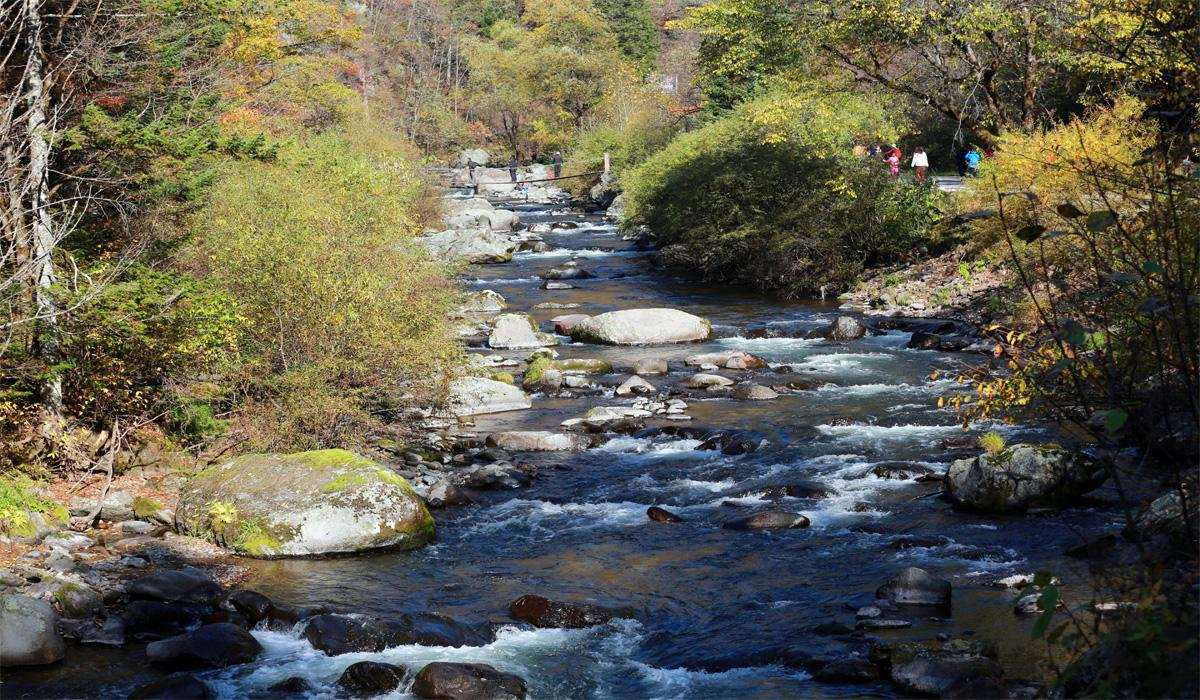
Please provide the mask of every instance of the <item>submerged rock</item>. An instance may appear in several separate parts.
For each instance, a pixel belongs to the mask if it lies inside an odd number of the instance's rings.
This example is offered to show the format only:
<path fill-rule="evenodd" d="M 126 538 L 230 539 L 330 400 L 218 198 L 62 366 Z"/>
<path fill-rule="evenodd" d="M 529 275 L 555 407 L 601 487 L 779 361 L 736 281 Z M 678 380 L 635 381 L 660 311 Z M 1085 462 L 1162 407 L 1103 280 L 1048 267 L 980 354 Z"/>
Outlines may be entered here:
<path fill-rule="evenodd" d="M 1107 479 L 1108 473 L 1100 464 L 1090 458 L 1054 445 L 1017 444 L 995 453 L 985 453 L 973 458 L 956 460 L 950 465 L 945 483 L 947 495 L 959 507 L 991 513 L 1021 512 L 1033 505 L 1055 505 L 1075 499 L 1097 488 Z"/>
<path fill-rule="evenodd" d="M 751 382 L 737 384 L 732 392 L 735 398 L 743 400 L 770 400 L 778 398 L 779 394 L 771 388 Z"/>
<path fill-rule="evenodd" d="M 526 682 L 517 675 L 501 672 L 489 665 L 476 663 L 433 662 L 425 666 L 418 674 L 411 690 L 417 697 L 444 700 L 520 700 L 526 697 Z"/>
<path fill-rule="evenodd" d="M 726 387 L 734 384 L 733 380 L 720 375 L 704 373 L 697 373 L 681 382 L 681 386 L 692 389 L 710 389 L 714 387 Z"/>
<path fill-rule="evenodd" d="M 650 376 L 667 374 L 668 370 L 668 362 L 660 358 L 643 358 L 636 361 L 632 373 L 639 376 Z"/>
<path fill-rule="evenodd" d="M 808 528 L 811 523 L 807 517 L 794 512 L 779 510 L 768 510 L 724 524 L 724 529 L 745 530 L 785 529 Z"/>
<path fill-rule="evenodd" d="M 911 605 L 948 607 L 951 603 L 952 588 L 950 582 L 936 577 L 923 569 L 915 567 L 909 567 L 893 576 L 876 591 L 877 598 L 885 599 L 896 605 Z"/>
<path fill-rule="evenodd" d="M 23 595 L 6 595 L 0 598 L 0 667 L 51 665 L 65 657 L 65 645 L 57 630 L 57 615 L 47 602 Z"/>
<path fill-rule="evenodd" d="M 522 389 L 500 381 L 479 377 L 462 377 L 451 381 L 446 404 L 448 411 L 454 416 L 468 416 L 504 412 L 531 408 L 532 402 Z"/>
<path fill-rule="evenodd" d="M 193 674 L 187 673 L 178 673 L 170 676 L 141 685 L 130 693 L 129 700 L 207 700 L 215 696 L 207 684 Z"/>
<path fill-rule="evenodd" d="M 1006 697 L 1003 685 L 1003 670 L 995 658 L 995 651 L 983 643 L 960 640 L 952 640 L 942 644 L 933 643 L 905 642 L 897 644 L 890 654 L 892 682 L 903 691 L 925 696 L 944 697 Z"/>
<path fill-rule="evenodd" d="M 707 320 L 682 311 L 666 308 L 620 310 L 604 313 L 590 318 L 575 325 L 571 330 L 571 337 L 576 341 L 618 345 L 636 345 L 687 342 L 709 339 L 711 332 L 711 325 Z"/>
<path fill-rule="evenodd" d="M 371 697 L 384 694 L 396 689 L 404 682 L 407 673 L 404 668 L 390 664 L 371 661 L 362 661 L 349 665 L 337 680 L 337 686 L 350 697 Z"/>
<path fill-rule="evenodd" d="M 718 450 L 727 455 L 736 455 L 752 453 L 769 444 L 765 437 L 753 431 L 744 430 L 728 430 L 714 432 L 706 435 L 697 449 L 704 450 Z"/>
<path fill-rule="evenodd" d="M 262 651 L 262 646 L 248 631 L 234 624 L 224 622 L 204 625 L 186 634 L 150 643 L 146 648 L 147 658 L 152 662 L 175 668 L 220 668 L 252 662 Z"/>
<path fill-rule="evenodd" d="M 430 542 L 434 535 L 434 522 L 424 504 L 404 478 L 373 461 L 344 450 L 323 450 L 286 455 L 278 454 L 245 455 L 200 472 L 183 486 L 177 510 L 177 525 L 181 532 L 208 538 L 215 537 L 231 549 L 253 556 L 303 556 L 355 552 L 385 547 L 415 548 Z M 220 523 L 214 522 L 213 504 L 223 504 L 228 510 Z"/>
<path fill-rule="evenodd" d="M 650 520 L 662 523 L 675 523 L 684 522 L 681 517 L 663 508 L 656 506 L 652 506 L 647 509 L 647 515 Z"/>
<path fill-rule="evenodd" d="M 590 604 L 579 604 L 554 601 L 538 595 L 524 595 L 510 603 L 509 612 L 513 619 L 527 623 L 540 628 L 584 628 L 606 623 L 615 616 L 613 611 Z"/>
<path fill-rule="evenodd" d="M 427 505 L 432 508 L 440 508 L 469 505 L 474 502 L 471 498 L 449 480 L 443 478 L 431 485 L 425 497 Z"/>

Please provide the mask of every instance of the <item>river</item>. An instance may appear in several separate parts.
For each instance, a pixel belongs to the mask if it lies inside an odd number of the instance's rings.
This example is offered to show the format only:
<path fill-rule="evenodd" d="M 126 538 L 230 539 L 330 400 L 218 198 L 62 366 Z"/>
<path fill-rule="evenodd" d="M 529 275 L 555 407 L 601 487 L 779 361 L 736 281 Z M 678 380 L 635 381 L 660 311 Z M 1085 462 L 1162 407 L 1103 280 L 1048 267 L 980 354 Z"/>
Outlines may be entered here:
<path fill-rule="evenodd" d="M 627 348 L 567 344 L 557 348 L 563 357 L 601 357 L 614 363 L 619 382 L 638 357 L 671 359 L 671 376 L 647 378 L 659 387 L 683 379 L 682 358 L 704 351 L 740 348 L 768 359 L 775 369 L 744 373 L 767 385 L 797 380 L 813 388 L 758 402 L 719 398 L 688 401 L 693 425 L 759 430 L 771 443 L 755 453 L 735 456 L 696 449 L 695 439 L 614 437 L 588 452 L 531 456 L 543 469 L 528 489 L 486 492 L 476 505 L 437 511 L 437 542 L 417 551 L 323 560 L 254 561 L 248 586 L 283 602 L 388 616 L 403 611 L 438 611 L 466 621 L 501 624 L 495 643 L 461 648 L 406 647 L 327 658 L 293 633 L 256 631 L 267 652 L 254 664 L 202 674 L 224 697 L 244 697 L 291 676 L 303 676 L 332 698 L 337 675 L 352 662 L 371 659 L 417 667 L 430 660 L 480 661 L 525 677 L 533 698 L 750 698 L 895 696 L 887 681 L 855 685 L 823 683 L 783 661 L 782 649 L 825 651 L 837 643 L 811 631 L 819 623 L 855 624 L 855 608 L 872 602 L 875 589 L 900 568 L 917 565 L 953 582 L 953 608 L 949 618 L 888 614 L 913 622 L 912 628 L 876 633 L 894 639 L 927 639 L 943 633 L 994 640 L 1010 675 L 1036 677 L 1042 647 L 1028 638 L 1032 620 L 1012 613 L 1016 592 L 992 587 L 996 578 L 1043 569 L 1065 573 L 1079 567 L 1061 553 L 1083 533 L 1110 527 L 1118 515 L 1100 507 L 1005 518 L 962 514 L 935 497 L 941 485 L 868 475 L 876 463 L 906 459 L 942 472 L 954 455 L 942 441 L 964 434 L 953 413 L 937 407 L 938 396 L 954 389 L 953 382 L 928 376 L 980 357 L 907 349 L 908 333 L 892 332 L 845 343 L 793 338 L 747 339 L 746 329 L 776 322 L 819 329 L 841 314 L 833 303 L 784 303 L 741 290 L 680 279 L 651 267 L 650 257 L 600 218 L 545 206 L 517 206 L 525 223 L 568 221 L 580 226 L 544 234 L 552 252 L 518 254 L 512 263 L 470 267 L 465 284 L 502 293 L 510 307 L 543 322 L 566 311 L 534 308 L 540 302 L 578 303 L 581 314 L 640 307 L 674 307 L 711 319 L 718 338 L 704 344 Z M 507 604 L 526 593 L 628 609 L 621 620 L 585 630 L 532 630 L 511 625 Z M 814 480 L 836 491 L 832 497 L 778 502 L 812 519 L 811 528 L 769 532 L 723 530 L 721 524 L 764 504 L 764 488 Z M 535 396 L 533 409 L 481 417 L 476 430 L 550 429 L 596 405 L 628 405 L 632 400 L 613 397 L 609 395 L 554 400 Z M 539 274 L 572 258 L 595 276 L 568 290 L 542 291 Z M 1038 429 L 988 425 L 1010 440 L 1047 439 Z M 650 505 L 663 505 L 684 518 L 683 524 L 661 524 L 645 517 Z M 132 681 L 125 672 L 112 680 L 125 689 Z M 499 353 L 523 359 L 528 351 Z"/>

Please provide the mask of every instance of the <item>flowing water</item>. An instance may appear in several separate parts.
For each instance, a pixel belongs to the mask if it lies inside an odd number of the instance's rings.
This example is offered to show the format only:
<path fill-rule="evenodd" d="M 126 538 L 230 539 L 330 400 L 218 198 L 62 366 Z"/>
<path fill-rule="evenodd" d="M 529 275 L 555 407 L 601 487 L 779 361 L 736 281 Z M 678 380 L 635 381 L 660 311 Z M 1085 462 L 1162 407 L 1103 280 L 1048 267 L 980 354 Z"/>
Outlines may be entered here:
<path fill-rule="evenodd" d="M 530 457 L 544 468 L 529 488 L 486 493 L 475 506 L 439 511 L 437 543 L 417 551 L 338 559 L 255 562 L 248 586 L 284 602 L 381 615 L 407 611 L 437 611 L 468 621 L 502 623 L 496 642 L 480 648 L 399 647 L 380 653 L 325 657 L 293 633 L 255 632 L 268 651 L 256 664 L 204 674 L 225 697 L 243 697 L 292 675 L 305 676 L 330 697 L 339 673 L 353 662 L 371 658 L 416 667 L 431 660 L 480 661 L 526 678 L 532 697 L 752 697 L 893 696 L 889 684 L 832 686 L 779 663 L 779 649 L 829 644 L 808 630 L 824 621 L 854 625 L 854 608 L 871 602 L 874 590 L 897 570 L 916 564 L 952 581 L 955 590 L 950 619 L 905 616 L 914 626 L 879 636 L 922 639 L 966 632 L 998 642 L 1010 674 L 1034 676 L 1038 648 L 1029 641 L 1030 620 L 1012 614 L 1013 593 L 989 586 L 995 578 L 1046 568 L 1065 571 L 1062 549 L 1083 534 L 1111 528 L 1118 515 L 1105 507 L 1009 518 L 962 515 L 934 496 L 941 485 L 880 478 L 867 474 L 876 462 L 908 459 L 943 471 L 950 458 L 942 439 L 963 434 L 952 412 L 937 407 L 937 398 L 954 386 L 929 374 L 976 358 L 904 348 L 908 333 L 889 333 L 847 343 L 791 338 L 751 339 L 742 335 L 749 326 L 783 322 L 821 328 L 839 313 L 833 304 L 783 303 L 743 291 L 678 279 L 651 267 L 648 255 L 621 238 L 615 227 L 596 218 L 529 205 L 521 212 L 524 222 L 575 220 L 583 227 L 545 233 L 555 252 L 517 255 L 511 264 L 471 267 L 466 284 L 503 293 L 512 311 L 527 311 L 539 322 L 570 311 L 533 309 L 543 301 L 579 303 L 581 314 L 640 307 L 674 307 L 711 319 L 720 338 L 704 344 L 631 348 L 566 345 L 557 348 L 563 357 L 601 357 L 624 369 L 643 356 L 679 360 L 696 352 L 736 348 L 755 353 L 818 387 L 758 403 L 722 398 L 688 401 L 694 425 L 759 430 L 771 443 L 757 453 L 735 456 L 697 449 L 694 439 L 616 437 L 587 452 Z M 629 609 L 628 618 L 585 630 L 530 630 L 510 625 L 507 604 L 526 592 Z M 779 505 L 810 517 L 811 528 L 772 533 L 723 530 L 720 524 L 765 503 L 757 493 L 799 480 L 817 480 L 838 493 L 822 500 L 784 499 Z M 534 409 L 481 417 L 477 429 L 550 429 L 596 405 L 630 404 L 609 396 L 534 400 Z M 541 291 L 538 274 L 573 257 L 594 276 L 571 290 Z M 650 522 L 644 511 L 659 503 L 685 518 L 681 525 Z M 941 544 L 901 549 L 888 546 L 900 536 L 941 537 Z M 1031 428 L 974 426 L 999 430 L 1010 441 L 1040 436 Z M 128 670 L 109 681 L 127 689 L 137 673 Z M 658 387 L 682 378 L 675 361 L 671 378 L 648 377 Z M 752 373 L 761 384 L 779 383 L 772 371 Z"/>

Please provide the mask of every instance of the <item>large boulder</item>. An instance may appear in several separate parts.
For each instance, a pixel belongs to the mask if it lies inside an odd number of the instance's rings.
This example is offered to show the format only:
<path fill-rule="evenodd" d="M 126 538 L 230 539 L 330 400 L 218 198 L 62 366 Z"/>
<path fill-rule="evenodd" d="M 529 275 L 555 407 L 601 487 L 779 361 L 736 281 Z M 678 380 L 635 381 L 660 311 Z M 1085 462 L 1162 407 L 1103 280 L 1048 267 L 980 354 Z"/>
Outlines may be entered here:
<path fill-rule="evenodd" d="M 621 222 L 626 218 L 628 211 L 628 204 L 625 195 L 622 193 L 614 198 L 609 204 L 604 217 L 610 221 Z"/>
<path fill-rule="evenodd" d="M 61 660 L 65 654 L 65 645 L 57 630 L 57 616 L 48 602 L 22 595 L 7 595 L 0 598 L 0 667 L 47 665 Z"/>
<path fill-rule="evenodd" d="M 262 645 L 246 630 L 231 623 L 223 622 L 204 625 L 186 634 L 150 643 L 146 648 L 147 658 L 154 663 L 174 668 L 220 668 L 252 662 L 262 651 Z"/>
<path fill-rule="evenodd" d="M 529 317 L 523 314 L 502 314 L 497 319 L 488 339 L 488 346 L 494 349 L 530 349 L 557 345 L 557 340 L 551 335 L 537 331 Z"/>
<path fill-rule="evenodd" d="M 617 345 L 640 345 L 699 341 L 708 339 L 711 334 L 711 325 L 707 320 L 680 310 L 665 308 L 623 310 L 604 313 L 577 323 L 571 329 L 571 337 L 578 341 Z"/>
<path fill-rule="evenodd" d="M 478 646 L 490 643 L 494 638 L 483 629 L 460 623 L 450 618 L 434 613 L 401 614 L 397 619 L 382 619 L 359 615 L 333 614 L 320 614 L 308 619 L 303 630 L 304 637 L 314 648 L 330 656 L 360 652 L 376 652 L 402 645 L 444 646 L 449 647 Z"/>
<path fill-rule="evenodd" d="M 517 241 L 506 235 L 494 231 L 487 227 L 479 227 L 462 230 L 448 230 L 428 235 L 418 239 L 423 243 L 431 257 L 444 261 L 461 261 L 480 264 L 509 262 L 518 245 Z"/>
<path fill-rule="evenodd" d="M 425 666 L 418 674 L 411 690 L 417 697 L 441 700 L 520 700 L 526 696 L 526 682 L 518 676 L 501 672 L 489 665 L 476 663 L 433 662 Z"/>
<path fill-rule="evenodd" d="M 180 569 L 162 569 L 134 580 L 129 584 L 128 592 L 131 599 L 153 601 L 205 608 L 210 608 L 216 603 L 221 591 L 219 584 L 207 573 L 200 569 L 189 567 Z"/>
<path fill-rule="evenodd" d="M 333 449 L 291 454 L 255 454 L 241 456 L 200 472 L 184 485 L 177 508 L 176 525 L 181 532 L 212 538 L 241 553 L 261 557 L 322 555 L 355 552 L 386 547 L 415 548 L 430 542 L 434 535 L 434 520 L 405 479 L 371 460 L 347 451 Z"/>
<path fill-rule="evenodd" d="M 371 661 L 361 661 L 348 666 L 337 681 L 338 688 L 351 697 L 372 697 L 384 694 L 394 690 L 402 684 L 407 674 L 404 668 L 390 664 Z"/>
<path fill-rule="evenodd" d="M 500 381 L 478 377 L 464 377 L 453 380 L 450 384 L 447 400 L 447 408 L 452 415 L 466 416 L 495 413 L 532 408 L 532 402 L 522 389 Z"/>
<path fill-rule="evenodd" d="M 845 316 L 841 316 L 834 320 L 824 331 L 824 337 L 830 340 L 839 341 L 845 341 L 858 339 L 863 337 L 866 332 L 866 328 L 857 320 L 851 317 Z"/>
<path fill-rule="evenodd" d="M 506 431 L 489 435 L 486 440 L 487 445 L 512 452 L 528 451 L 543 452 L 576 451 L 587 449 L 591 442 L 584 436 L 574 433 L 558 433 L 546 431 Z"/>
<path fill-rule="evenodd" d="M 520 222 L 519 216 L 511 210 L 496 209 L 485 199 L 477 198 L 466 200 L 455 200 L 462 203 L 452 206 L 447 206 L 443 215 L 443 225 L 449 229 L 461 229 L 486 228 L 495 231 L 513 231 Z M 481 202 L 480 206 L 471 206 Z"/>
<path fill-rule="evenodd" d="M 459 310 L 460 314 L 474 313 L 485 314 L 502 312 L 507 306 L 507 302 L 502 295 L 492 290 L 488 289 L 467 294 Z"/>
<path fill-rule="evenodd" d="M 1017 444 L 995 453 L 985 453 L 973 458 L 956 460 L 950 465 L 945 483 L 948 496 L 956 505 L 968 509 L 994 513 L 1020 512 L 1033 505 L 1054 505 L 1075 499 L 1095 489 L 1106 480 L 1108 473 L 1098 462 L 1086 456 L 1052 444 L 1046 445 Z"/>

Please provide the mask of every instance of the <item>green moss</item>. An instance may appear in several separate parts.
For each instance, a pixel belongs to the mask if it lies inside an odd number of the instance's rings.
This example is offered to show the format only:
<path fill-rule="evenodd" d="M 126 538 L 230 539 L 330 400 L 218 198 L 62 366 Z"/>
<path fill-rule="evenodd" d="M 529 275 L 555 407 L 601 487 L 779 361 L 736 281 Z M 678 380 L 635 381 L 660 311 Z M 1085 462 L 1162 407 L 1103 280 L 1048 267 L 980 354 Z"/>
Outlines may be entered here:
<path fill-rule="evenodd" d="M 492 374 L 491 379 L 509 384 L 513 384 L 515 380 L 514 376 L 510 373 L 506 372 L 497 372 Z"/>
<path fill-rule="evenodd" d="M 245 521 L 239 524 L 238 534 L 233 543 L 234 548 L 253 556 L 263 557 L 278 554 L 282 546 L 280 541 L 268 531 L 266 527 L 259 521 Z"/>
<path fill-rule="evenodd" d="M 525 384 L 532 384 L 541 380 L 546 370 L 553 368 L 552 361 L 548 358 L 543 356 L 537 358 L 530 363 L 527 369 L 523 380 Z"/>
<path fill-rule="evenodd" d="M 553 362 L 553 366 L 563 372 L 568 373 L 601 374 L 607 374 L 613 372 L 613 367 L 608 361 L 600 359 L 567 359 Z"/>
<path fill-rule="evenodd" d="M 368 479 L 361 473 L 351 472 L 347 472 L 337 476 L 322 486 L 322 491 L 326 493 L 335 493 L 345 490 L 351 486 L 365 484 Z"/>
<path fill-rule="evenodd" d="M 288 459 L 298 461 L 311 468 L 323 470 L 344 467 L 372 466 L 375 464 L 371 460 L 344 449 L 327 449 L 323 450 L 316 450 L 286 455 Z"/>
<path fill-rule="evenodd" d="M 152 499 L 146 498 L 138 495 L 134 500 L 132 506 L 135 515 L 139 518 L 148 518 L 153 516 L 162 510 L 163 506 Z"/>
<path fill-rule="evenodd" d="M 405 488 L 409 488 L 408 482 L 401 476 L 387 469 L 378 469 L 377 472 L 378 477 L 383 481 L 391 485 Z"/>

